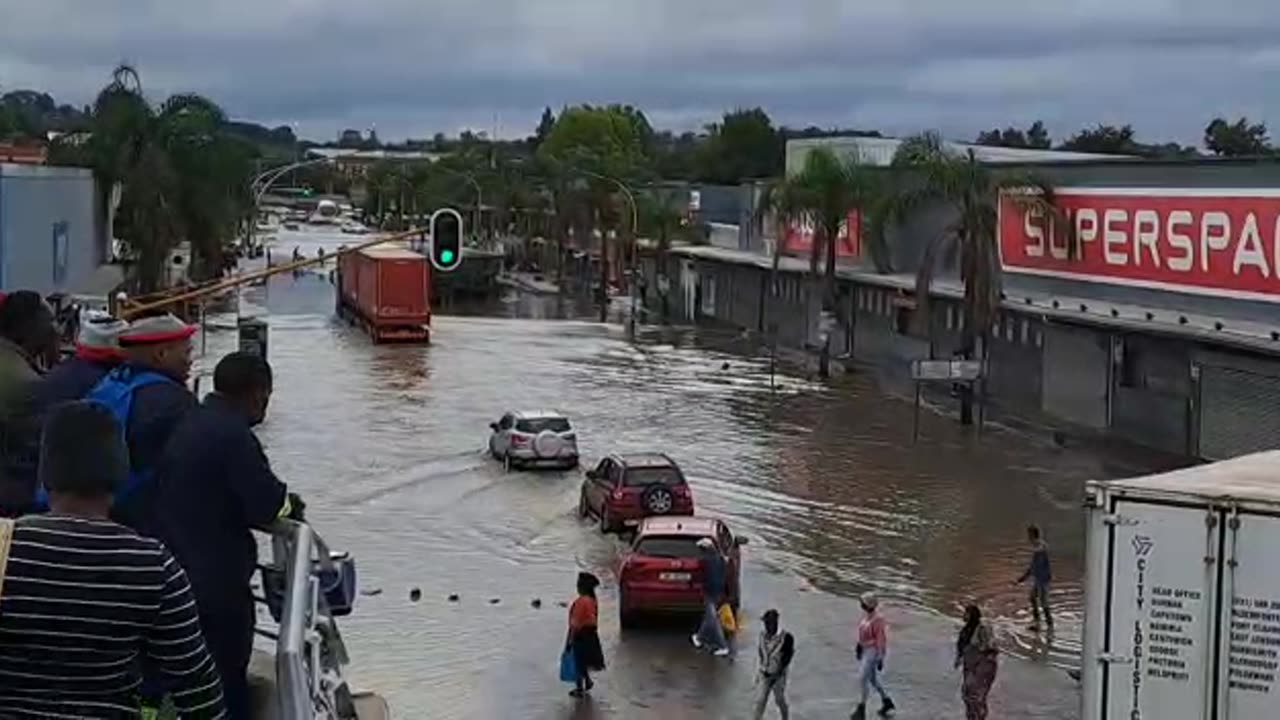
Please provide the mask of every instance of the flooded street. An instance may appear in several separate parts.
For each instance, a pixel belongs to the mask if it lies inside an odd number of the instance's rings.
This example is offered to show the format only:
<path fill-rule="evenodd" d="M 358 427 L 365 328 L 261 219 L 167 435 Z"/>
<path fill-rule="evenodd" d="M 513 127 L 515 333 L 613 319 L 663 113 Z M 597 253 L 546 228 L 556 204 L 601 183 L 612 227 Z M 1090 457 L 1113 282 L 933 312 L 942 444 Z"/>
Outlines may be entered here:
<path fill-rule="evenodd" d="M 331 544 L 356 554 L 363 588 L 382 592 L 360 598 L 355 615 L 342 623 L 358 684 L 382 691 L 401 718 L 749 718 L 759 615 L 776 606 L 798 645 L 789 688 L 794 718 L 846 717 L 855 700 L 853 641 L 859 592 L 877 590 L 890 623 L 890 647 L 884 680 L 905 718 L 960 717 L 959 676 L 952 665 L 959 607 L 976 599 L 993 619 L 1005 652 L 992 697 L 994 717 L 1077 718 L 1078 690 L 1066 673 L 1078 654 L 1083 533 L 1079 502 L 1084 480 L 1143 472 L 1142 465 L 1043 444 L 997 428 L 976 439 L 946 417 L 924 413 L 921 444 L 911 445 L 911 402 L 886 396 L 860 375 L 825 386 L 779 371 L 772 384 L 767 359 L 720 351 L 692 330 L 645 328 L 633 343 L 622 325 L 548 318 L 571 312 L 551 298 L 511 298 L 465 315 L 436 315 L 431 346 L 378 346 L 333 318 L 333 288 L 321 274 L 304 274 L 249 291 L 244 300 L 267 310 L 276 390 L 261 436 L 278 473 L 305 496 L 311 521 Z M 700 513 L 719 516 L 751 541 L 744 549 L 744 618 L 749 628 L 732 663 L 693 652 L 685 625 L 619 633 L 612 571 L 625 545 L 575 516 L 581 472 L 507 473 L 484 453 L 489 424 L 510 408 L 558 407 L 576 424 L 585 465 L 611 450 L 663 450 L 674 457 L 688 474 Z M 601 576 L 601 632 L 609 668 L 598 677 L 594 700 L 575 705 L 555 675 L 577 569 Z M 1048 643 L 1027 630 L 1026 587 L 1013 585 L 1029 559 L 1023 530 L 1029 521 L 1042 526 L 1053 555 L 1058 636 Z M 236 344 L 230 320 L 209 333 L 206 365 Z M 315 235 L 276 244 L 279 261 L 298 243 L 313 255 Z M 338 236 L 322 241 L 331 246 L 356 240 Z"/>

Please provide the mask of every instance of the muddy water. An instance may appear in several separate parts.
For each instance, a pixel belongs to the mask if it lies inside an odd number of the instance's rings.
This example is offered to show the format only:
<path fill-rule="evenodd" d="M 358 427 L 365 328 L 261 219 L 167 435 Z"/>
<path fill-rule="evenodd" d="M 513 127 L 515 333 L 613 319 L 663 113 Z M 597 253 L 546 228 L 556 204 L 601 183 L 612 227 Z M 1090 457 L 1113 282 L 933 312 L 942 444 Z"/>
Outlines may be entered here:
<path fill-rule="evenodd" d="M 1078 654 L 1082 533 L 1079 501 L 1083 480 L 1141 471 L 1142 464 L 1048 446 L 1000 429 L 975 439 L 946 418 L 925 413 L 920 445 L 910 443 L 911 406 L 857 377 L 826 386 L 781 372 L 771 378 L 766 359 L 719 351 L 694 331 L 645 328 L 633 343 L 619 325 L 541 318 L 574 315 L 574 308 L 545 299 L 507 297 L 472 315 L 437 316 L 430 347 L 378 346 L 331 318 L 332 288 L 322 274 L 278 279 L 244 298 L 267 312 L 277 389 L 262 436 L 277 471 L 307 496 L 313 522 L 328 539 L 358 556 L 362 586 L 383 591 L 363 598 L 345 628 L 359 683 L 382 690 L 405 718 L 747 717 L 754 667 L 755 620 L 766 607 L 778 607 L 799 648 L 790 687 L 795 718 L 847 715 L 855 695 L 851 645 L 858 593 L 871 589 L 882 594 L 893 634 L 886 681 L 905 718 L 959 715 L 958 678 L 951 669 L 954 618 L 964 603 L 978 600 L 994 620 L 1006 651 L 992 703 L 1002 717 L 1075 718 L 1079 692 L 1065 672 Z M 735 661 L 715 661 L 692 652 L 683 626 L 619 634 L 611 575 L 623 545 L 573 516 L 581 477 L 577 472 L 507 473 L 482 453 L 488 425 L 507 408 L 558 407 L 574 420 L 587 458 L 615 450 L 663 449 L 680 461 L 691 480 L 700 512 L 721 516 L 747 538 L 744 613 L 751 626 Z M 567 602 L 579 567 L 605 578 L 601 594 L 602 633 L 610 666 L 590 703 L 574 704 L 554 676 Z M 1025 588 L 1013 585 L 1029 560 L 1023 530 L 1028 521 L 1042 525 L 1053 554 L 1058 635 L 1050 640 L 1026 631 Z M 235 342 L 229 329 L 209 335 L 210 360 Z M 304 251 L 353 239 L 303 237 Z"/>

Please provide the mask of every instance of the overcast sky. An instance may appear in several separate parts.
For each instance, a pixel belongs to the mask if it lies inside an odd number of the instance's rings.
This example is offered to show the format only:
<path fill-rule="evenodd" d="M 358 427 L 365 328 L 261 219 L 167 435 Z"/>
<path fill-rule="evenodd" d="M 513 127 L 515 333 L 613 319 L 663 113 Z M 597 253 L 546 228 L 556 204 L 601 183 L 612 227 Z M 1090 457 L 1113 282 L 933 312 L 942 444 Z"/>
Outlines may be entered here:
<path fill-rule="evenodd" d="M 781 124 L 876 128 L 896 135 L 934 127 L 953 139 L 969 137 L 981 128 L 1044 119 L 1056 140 L 1086 124 L 1132 122 L 1144 140 L 1199 141 L 1202 128 L 1215 113 L 1273 120 L 1280 111 L 1280 17 L 1269 0 L 857 0 L 0 0 L 0 89 L 43 88 L 62 102 L 87 103 L 121 60 L 136 65 L 153 100 L 178 90 L 210 95 L 234 117 L 275 125 L 296 123 L 302 136 L 329 140 L 343 127 L 376 128 L 383 139 L 457 132 L 468 127 L 509 137 L 530 133 L 544 105 L 621 102 L 639 105 L 658 128 L 695 129 L 731 107 L 763 105 Z"/>

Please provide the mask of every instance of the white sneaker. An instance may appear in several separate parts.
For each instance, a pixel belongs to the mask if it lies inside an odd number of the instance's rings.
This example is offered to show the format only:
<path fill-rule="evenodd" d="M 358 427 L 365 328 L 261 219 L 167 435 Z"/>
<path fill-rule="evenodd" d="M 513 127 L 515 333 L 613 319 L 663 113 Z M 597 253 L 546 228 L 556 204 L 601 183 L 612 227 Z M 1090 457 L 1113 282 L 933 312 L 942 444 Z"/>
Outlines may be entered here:
<path fill-rule="evenodd" d="M 703 644 L 698 635 L 696 634 L 691 636 L 691 641 L 695 648 L 702 649 Z"/>
<path fill-rule="evenodd" d="M 722 647 L 714 650 L 714 655 L 718 657 L 724 657 L 730 655 L 730 649 L 726 647 Z"/>

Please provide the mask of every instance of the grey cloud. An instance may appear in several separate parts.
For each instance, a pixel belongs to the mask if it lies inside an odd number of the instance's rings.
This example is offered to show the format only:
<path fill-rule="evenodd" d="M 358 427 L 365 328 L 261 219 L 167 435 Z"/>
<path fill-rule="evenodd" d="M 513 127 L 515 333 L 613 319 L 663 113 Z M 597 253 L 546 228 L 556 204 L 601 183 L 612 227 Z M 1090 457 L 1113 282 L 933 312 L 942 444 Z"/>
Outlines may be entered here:
<path fill-rule="evenodd" d="M 149 92 L 192 90 L 213 96 L 235 115 L 270 122 L 299 122 L 304 133 L 327 138 L 343 126 L 377 126 L 384 137 L 452 131 L 464 126 L 491 127 L 496 113 L 507 136 L 528 132 L 543 106 L 582 102 L 631 102 L 662 123 L 694 128 L 733 106 L 763 105 L 788 125 L 853 125 L 902 132 L 933 126 L 960 138 L 980 128 L 1044 118 L 1060 136 L 1095 121 L 1134 123 L 1145 137 L 1195 141 L 1204 122 L 1214 114 L 1246 112 L 1264 118 L 1280 108 L 1269 77 L 1280 61 L 1280 20 L 1266 0 L 1232 0 L 1228 9 L 1189 0 L 1078 0 L 1050 4 L 1011 0 L 790 0 L 491 0 L 483 2 L 392 0 L 218 0 L 0 0 L 0 86 L 41 86 L 70 101 L 87 102 L 118 60 L 137 63 Z"/>

